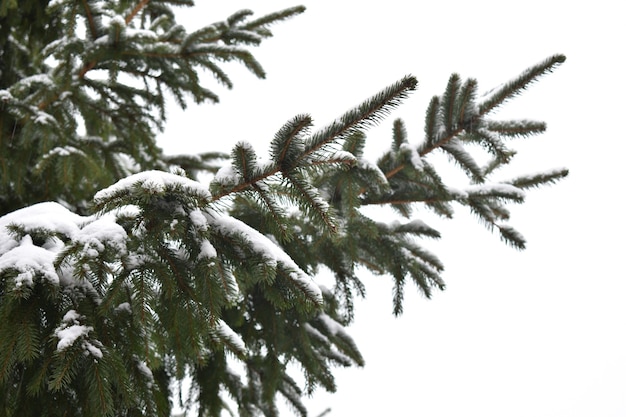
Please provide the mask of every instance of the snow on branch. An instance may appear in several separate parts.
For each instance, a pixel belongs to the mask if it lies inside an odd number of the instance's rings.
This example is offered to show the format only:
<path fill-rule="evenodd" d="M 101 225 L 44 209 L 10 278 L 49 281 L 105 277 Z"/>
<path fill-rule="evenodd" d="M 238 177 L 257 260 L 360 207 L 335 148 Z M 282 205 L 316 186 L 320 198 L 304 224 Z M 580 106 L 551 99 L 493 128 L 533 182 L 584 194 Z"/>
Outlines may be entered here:
<path fill-rule="evenodd" d="M 409 94 L 417 88 L 417 80 L 411 76 L 407 76 L 380 92 L 364 102 L 359 106 L 350 110 L 326 127 L 315 133 L 306 141 L 305 147 L 305 151 L 300 158 L 304 158 L 320 149 L 324 146 L 332 142 L 343 139 L 360 130 L 378 124 L 391 110 L 399 105 Z"/>
<path fill-rule="evenodd" d="M 145 199 L 147 195 L 158 196 L 163 196 L 169 193 L 174 193 L 191 197 L 196 198 L 202 206 L 206 204 L 211 200 L 211 195 L 208 189 L 198 182 L 182 176 L 161 171 L 145 171 L 120 180 L 116 183 L 107 188 L 100 191 L 94 196 L 94 202 L 97 210 L 101 210 L 113 208 L 120 205 L 129 204 L 136 200 L 140 200 Z"/>
<path fill-rule="evenodd" d="M 80 340 L 82 349 L 84 350 L 85 354 L 89 354 L 98 359 L 102 358 L 103 354 L 101 349 L 102 345 L 98 340 L 89 340 L 89 333 L 93 331 L 93 327 L 84 325 L 80 323 L 81 317 L 75 310 L 69 310 L 64 316 L 60 326 L 55 330 L 54 334 L 59 340 L 57 344 L 57 351 L 63 351 L 73 346 L 76 342 Z"/>
<path fill-rule="evenodd" d="M 126 253 L 126 243 L 127 235 L 124 229 L 116 223 L 114 216 L 108 215 L 98 217 L 94 216 L 83 217 L 74 213 L 57 203 L 47 202 L 27 207 L 8 214 L 0 218 L 0 271 L 13 271 L 16 289 L 22 286 L 32 287 L 36 277 L 41 276 L 54 285 L 69 286 L 83 286 L 87 283 L 78 283 L 72 274 L 63 274 L 57 265 L 59 255 L 71 244 L 76 248 L 76 254 L 91 259 L 98 257 L 108 248 L 114 249 L 119 256 Z"/>
<path fill-rule="evenodd" d="M 212 211 L 206 211 L 207 222 L 215 229 L 220 232 L 230 236 L 242 236 L 247 242 L 248 248 L 257 254 L 261 256 L 265 263 L 272 262 L 281 265 L 288 271 L 289 278 L 294 281 L 297 287 L 303 290 L 307 298 L 311 299 L 317 306 L 323 303 L 321 290 L 305 272 L 297 265 L 295 261 L 276 244 L 258 231 L 241 221 L 230 216 Z"/>
<path fill-rule="evenodd" d="M 483 115 L 489 112 L 509 99 L 512 98 L 520 93 L 541 76 L 551 72 L 566 60 L 566 56 L 559 54 L 549 57 L 534 66 L 530 67 L 517 77 L 507 82 L 487 93 L 481 100 L 478 106 L 478 114 Z"/>
<path fill-rule="evenodd" d="M 519 188 L 512 184 L 501 183 L 497 184 L 483 184 L 469 187 L 464 190 L 468 196 L 484 196 L 497 197 L 509 199 L 515 202 L 523 202 L 525 198 L 525 193 Z"/>

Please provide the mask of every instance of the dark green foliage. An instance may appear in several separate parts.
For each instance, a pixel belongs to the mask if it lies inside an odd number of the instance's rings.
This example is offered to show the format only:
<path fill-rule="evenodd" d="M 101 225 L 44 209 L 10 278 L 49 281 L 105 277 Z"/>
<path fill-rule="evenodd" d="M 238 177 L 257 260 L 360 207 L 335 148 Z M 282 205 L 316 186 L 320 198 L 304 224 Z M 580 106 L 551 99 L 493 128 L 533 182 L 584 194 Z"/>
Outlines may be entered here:
<path fill-rule="evenodd" d="M 412 141 L 401 119 L 394 123 L 389 147 L 375 163 L 365 159 L 366 130 L 381 121 L 417 87 L 417 79 L 408 75 L 316 131 L 309 115 L 296 115 L 274 135 L 266 163 L 249 143 L 237 143 L 230 154 L 164 155 L 155 140 L 164 125 L 166 96 L 185 108 L 187 101 L 216 102 L 218 98 L 199 76 L 205 70 L 227 88 L 234 84 L 222 68 L 223 62 L 236 61 L 262 79 L 265 72 L 249 50 L 271 35 L 270 26 L 305 11 L 299 6 L 253 19 L 251 10 L 241 10 L 222 21 L 189 33 L 177 23 L 173 6 L 193 6 L 192 0 L 113 1 L 36 0 L 0 2 L 0 416 L 170 416 L 181 380 L 192 384 L 182 403 L 205 416 L 220 416 L 225 409 L 242 416 L 278 415 L 280 397 L 300 416 L 308 414 L 301 399 L 319 387 L 335 392 L 334 366 L 364 366 L 364 359 L 345 328 L 353 319 L 355 297 L 365 297 L 364 270 L 392 278 L 394 315 L 402 313 L 407 282 L 427 297 L 443 287 L 443 263 L 424 246 L 423 240 L 440 238 L 439 232 L 413 216 L 414 209 L 426 206 L 442 217 L 453 218 L 455 204 L 465 206 L 509 245 L 522 250 L 525 238 L 510 226 L 507 204 L 524 202 L 524 190 L 555 182 L 567 175 L 566 168 L 496 182 L 492 176 L 515 156 L 508 142 L 544 132 L 543 122 L 490 120 L 489 113 L 565 60 L 559 55 L 547 59 L 480 99 L 477 81 L 452 74 L 442 95 L 432 99 L 426 113 L 423 141 Z M 453 188 L 438 172 L 429 155 L 442 151 L 467 175 L 467 184 Z M 383 221 L 367 214 L 366 206 L 392 207 L 399 218 Z M 331 289 L 316 285 L 315 276 L 325 274 L 335 279 Z M 474 154 L 477 148 L 491 157 L 484 166 Z M 211 174 L 211 185 L 203 185 L 195 179 Z M 304 384 L 297 382 L 296 372 L 303 374 Z"/>
<path fill-rule="evenodd" d="M 167 169 L 166 159 L 155 144 L 156 134 L 165 126 L 165 92 L 184 108 L 189 97 L 198 103 L 218 101 L 217 94 L 201 84 L 199 73 L 206 70 L 227 87 L 233 85 L 220 66 L 223 62 L 238 61 L 262 79 L 265 72 L 247 48 L 270 36 L 269 25 L 303 12 L 303 7 L 292 8 L 248 22 L 249 13 L 239 12 L 228 19 L 190 33 L 177 24 L 171 6 L 192 3 L 178 1 L 120 2 L 57 1 L 46 9 L 48 1 L 28 2 L 18 8 L 7 6 L 7 17 L 0 17 L 0 63 L 0 158 L 0 214 L 40 201 L 62 199 L 83 213 L 93 193 L 134 172 L 149 169 Z M 191 170 L 207 167 L 212 163 L 212 155 L 204 154 Z M 88 184 L 75 184 L 73 179 L 79 172 L 90 172 Z M 81 28 L 86 32 L 84 38 L 79 35 Z"/>

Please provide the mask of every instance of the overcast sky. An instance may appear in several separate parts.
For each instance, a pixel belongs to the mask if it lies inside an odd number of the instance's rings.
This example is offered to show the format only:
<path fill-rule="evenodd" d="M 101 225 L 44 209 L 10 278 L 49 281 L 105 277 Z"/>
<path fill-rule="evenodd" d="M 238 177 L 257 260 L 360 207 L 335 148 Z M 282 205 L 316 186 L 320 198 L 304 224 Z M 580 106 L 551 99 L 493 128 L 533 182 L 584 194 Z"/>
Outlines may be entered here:
<path fill-rule="evenodd" d="M 331 407 L 330 417 L 387 415 L 391 416 L 572 417 L 584 416 L 623 417 L 626 413 L 626 277 L 623 266 L 625 225 L 623 211 L 624 96 L 626 29 L 616 1 L 572 2 L 548 1 L 503 2 L 499 1 L 375 2 L 337 1 L 308 1 L 306 14 L 274 27 L 275 36 L 254 52 L 268 73 L 267 80 L 256 80 L 250 73 L 233 67 L 229 72 L 236 86 L 232 91 L 217 88 L 222 103 L 170 112 L 170 122 L 162 143 L 169 153 L 215 150 L 228 151 L 237 140 L 250 141 L 261 155 L 267 155 L 267 144 L 282 124 L 298 113 L 311 113 L 319 128 L 409 72 L 419 78 L 419 89 L 387 121 L 368 133 L 371 159 L 390 140 L 391 122 L 399 116 L 406 121 L 411 142 L 422 140 L 424 110 L 432 95 L 441 94 L 451 72 L 477 78 L 482 91 L 486 91 L 553 53 L 565 53 L 568 62 L 502 109 L 497 116 L 545 120 L 549 130 L 541 136 L 517 142 L 518 160 L 511 172 L 521 173 L 566 166 L 572 171 L 569 178 L 555 186 L 530 192 L 525 205 L 514 209 L 511 223 L 527 237 L 528 249 L 521 253 L 504 245 L 461 208 L 452 222 L 423 217 L 444 234 L 440 242 L 426 243 L 445 262 L 448 289 L 427 300 L 408 287 L 404 315 L 396 320 L 391 315 L 391 279 L 364 276 L 369 296 L 357 305 L 356 322 L 351 331 L 365 356 L 366 368 L 337 371 L 339 392 L 331 396 L 320 393 L 308 401 L 312 417 Z M 194 12 L 185 14 L 185 21 L 195 27 L 221 20 L 238 9 L 249 8 L 259 15 L 301 3 L 282 1 L 200 1 Z"/>

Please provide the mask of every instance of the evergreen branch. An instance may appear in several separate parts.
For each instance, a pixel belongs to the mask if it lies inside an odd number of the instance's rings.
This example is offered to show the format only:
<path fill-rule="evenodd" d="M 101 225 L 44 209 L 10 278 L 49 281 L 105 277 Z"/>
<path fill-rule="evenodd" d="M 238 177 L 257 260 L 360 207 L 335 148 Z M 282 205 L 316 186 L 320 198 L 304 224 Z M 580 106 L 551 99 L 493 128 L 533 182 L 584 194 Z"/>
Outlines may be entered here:
<path fill-rule="evenodd" d="M 496 198 L 508 200 L 517 203 L 522 203 L 525 198 L 524 192 L 517 186 L 507 183 L 501 183 L 499 184 L 483 184 L 476 186 L 470 187 L 465 190 L 469 199 L 484 198 Z"/>
<path fill-rule="evenodd" d="M 233 14 L 229 17 L 227 18 L 227 22 L 229 26 L 235 26 L 239 23 L 242 23 L 246 18 L 247 17 L 252 15 L 254 13 L 250 10 L 248 9 L 245 9 L 238 11 Z"/>
<path fill-rule="evenodd" d="M 50 365 L 54 359 L 54 355 L 46 355 L 43 362 L 38 370 L 36 375 L 29 384 L 27 388 L 27 392 L 32 395 L 36 396 L 40 395 L 42 391 L 45 387 L 45 383 L 49 377 L 49 371 Z"/>
<path fill-rule="evenodd" d="M 384 174 L 387 179 L 389 179 L 393 177 L 400 172 L 406 168 L 406 164 L 402 163 L 404 164 L 400 164 L 391 170 Z"/>
<path fill-rule="evenodd" d="M 407 76 L 364 102 L 358 107 L 347 112 L 328 126 L 312 135 L 307 141 L 305 145 L 304 151 L 298 159 L 300 161 L 321 149 L 325 145 L 347 137 L 359 130 L 377 124 L 392 109 L 399 105 L 402 100 L 407 97 L 410 92 L 415 90 L 417 86 L 417 80 L 411 76 Z"/>
<path fill-rule="evenodd" d="M 427 111 L 427 117 L 425 129 L 426 131 L 426 138 L 423 143 L 417 147 L 417 154 L 422 158 L 433 151 L 439 148 L 443 148 L 465 130 L 465 125 L 458 126 L 451 132 L 444 132 L 437 116 L 439 108 L 439 98 L 434 96 Z M 407 163 L 399 163 L 393 168 L 389 170 L 385 173 L 386 178 L 390 179 L 402 171 L 407 167 Z"/>
<path fill-rule="evenodd" d="M 315 417 L 324 417 L 328 415 L 333 410 L 330 408 L 326 408 L 322 413 Z"/>
<path fill-rule="evenodd" d="M 547 126 L 545 122 L 540 122 L 528 120 L 514 120 L 512 121 L 489 121 L 485 122 L 485 128 L 490 131 L 504 136 L 513 137 L 526 137 L 545 132 Z"/>
<path fill-rule="evenodd" d="M 458 164 L 466 173 L 472 177 L 473 181 L 478 182 L 484 182 L 484 175 L 481 169 L 473 158 L 464 148 L 458 138 L 455 137 L 446 143 L 441 145 L 441 148 L 447 152 Z"/>
<path fill-rule="evenodd" d="M 459 136 L 460 141 L 465 143 L 472 142 L 477 144 L 488 151 L 490 154 L 494 155 L 497 160 L 502 163 L 508 163 L 515 154 L 515 151 L 509 150 L 499 138 L 499 137 L 490 131 L 482 128 L 478 128 L 466 133 L 461 133 Z"/>
<path fill-rule="evenodd" d="M 165 163 L 171 166 L 180 166 L 189 176 L 193 178 L 195 174 L 200 171 L 215 173 L 222 165 L 216 161 L 228 159 L 229 155 L 219 152 L 208 152 L 204 153 L 191 155 L 187 154 L 173 155 L 164 155 L 163 159 Z"/>
<path fill-rule="evenodd" d="M 187 297 L 197 303 L 198 299 L 195 293 L 189 284 L 185 282 L 185 278 L 188 277 L 187 271 L 181 272 L 178 264 L 180 260 L 172 250 L 165 245 L 160 245 L 156 252 L 160 258 L 165 260 L 167 266 L 171 275 L 175 278 L 178 289 L 182 290 Z M 181 265 L 181 269 L 185 270 L 188 269 Z"/>
<path fill-rule="evenodd" d="M 150 1 L 151 0 L 141 0 L 126 17 L 124 22 L 128 25 L 134 18 Z"/>
<path fill-rule="evenodd" d="M 279 168 L 270 166 L 264 171 L 255 171 L 256 175 L 252 176 L 246 181 L 241 178 L 241 181 L 235 182 L 230 182 L 234 178 L 221 178 L 219 170 L 211 185 L 212 201 L 217 201 L 229 195 L 238 193 L 244 191 L 254 184 L 269 178 L 281 172 Z M 224 183 L 228 181 L 231 183 Z"/>
<path fill-rule="evenodd" d="M 357 132 L 349 137 L 344 141 L 343 150 L 348 152 L 355 157 L 359 158 L 359 164 L 365 161 L 361 158 L 363 154 L 365 146 L 366 138 L 364 132 Z M 367 164 L 368 167 L 372 166 L 375 167 L 375 164 Z"/>
<path fill-rule="evenodd" d="M 411 274 L 414 281 L 422 291 L 426 297 L 430 299 L 432 295 L 432 288 L 435 287 L 440 290 L 445 290 L 445 285 L 438 272 L 433 270 L 429 265 L 425 264 L 418 258 L 413 260 L 410 264 L 413 270 Z"/>
<path fill-rule="evenodd" d="M 475 79 L 469 78 L 463 85 L 459 94 L 458 107 L 456 110 L 457 115 L 456 119 L 456 123 L 461 124 L 466 124 L 466 122 L 472 120 L 474 116 L 474 101 L 478 84 Z"/>
<path fill-rule="evenodd" d="M 229 42 L 226 43 L 233 43 L 256 46 L 260 45 L 263 39 L 260 35 L 254 32 L 245 30 L 231 29 L 224 38 Z"/>
<path fill-rule="evenodd" d="M 414 234 L 417 236 L 423 236 L 423 235 L 437 239 L 441 237 L 440 233 L 436 230 L 432 228 L 422 221 L 420 220 L 414 220 L 407 223 L 395 225 L 392 229 L 392 233 L 409 233 Z"/>
<path fill-rule="evenodd" d="M 328 229 L 332 233 L 337 232 L 337 226 L 331 214 L 331 210 L 327 203 L 320 196 L 317 190 L 313 187 L 303 178 L 297 172 L 282 173 L 288 181 L 292 191 L 291 196 L 300 203 L 301 209 L 308 215 L 315 217 L 321 221 Z"/>
<path fill-rule="evenodd" d="M 278 166 L 284 167 L 285 171 L 289 169 L 296 158 L 302 144 L 299 136 L 307 131 L 312 124 L 312 118 L 308 115 L 298 115 L 286 123 L 276 134 L 270 146 L 272 158 Z"/>
<path fill-rule="evenodd" d="M 112 406 L 112 397 L 110 389 L 110 383 L 106 375 L 102 375 L 101 368 L 101 363 L 97 362 L 91 364 L 90 368 L 93 370 L 93 378 L 90 378 L 92 383 L 95 383 L 98 394 L 97 396 L 89 396 L 95 406 L 93 411 L 97 410 L 105 415 L 109 415 L 113 413 Z"/>
<path fill-rule="evenodd" d="M 76 349 L 69 348 L 62 352 L 56 351 L 55 354 L 55 361 L 57 362 L 57 366 L 48 384 L 48 388 L 54 391 L 61 391 L 65 387 L 69 385 L 70 380 L 74 377 L 76 370 L 74 369 L 75 363 L 83 354 L 83 352 Z"/>
<path fill-rule="evenodd" d="M 263 204 L 266 211 L 270 214 L 269 219 L 271 220 L 270 229 L 272 224 L 279 232 L 280 236 L 283 240 L 290 240 L 291 236 L 291 231 L 285 223 L 285 217 L 282 209 L 273 199 L 264 187 L 259 186 L 259 183 L 253 183 L 252 186 L 255 191 L 257 196 Z"/>
<path fill-rule="evenodd" d="M 492 172 L 506 164 L 512 159 L 512 157 L 516 155 L 516 152 L 512 150 L 508 150 L 501 155 L 497 155 L 493 158 L 482 168 L 485 178 L 491 174 Z"/>
<path fill-rule="evenodd" d="M 363 366 L 365 363 L 364 359 L 352 337 L 346 332 L 343 326 L 327 314 L 325 313 L 321 313 L 316 318 L 313 323 L 317 324 L 316 328 L 341 350 L 340 351 L 353 361 L 359 366 Z"/>
<path fill-rule="evenodd" d="M 566 60 L 566 56 L 558 54 L 550 57 L 530 68 L 526 70 L 519 76 L 488 93 L 487 97 L 482 100 L 478 107 L 478 113 L 481 117 L 486 114 L 503 103 L 507 100 L 519 94 L 533 82 L 541 76 L 551 72 Z"/>
<path fill-rule="evenodd" d="M 98 35 L 94 19 L 91 10 L 90 6 L 87 3 L 89 2 L 86 0 L 82 0 L 83 8 L 84 8 L 88 23 L 92 39 L 97 39 Z"/>
<path fill-rule="evenodd" d="M 483 199 L 469 198 L 467 203 L 472 213 L 474 213 L 483 223 L 487 228 L 491 231 L 496 224 L 497 215 L 493 211 L 488 203 Z"/>
<path fill-rule="evenodd" d="M 214 329 L 212 329 L 212 333 L 232 352 L 239 358 L 245 358 L 247 353 L 247 349 L 239 335 L 234 332 L 223 320 L 219 319 Z"/>
<path fill-rule="evenodd" d="M 454 73 L 450 77 L 445 91 L 442 98 L 441 107 L 443 114 L 443 124 L 447 132 L 451 132 L 457 123 L 457 109 L 459 106 L 459 100 L 458 93 L 461 87 L 461 80 L 458 74 Z"/>
<path fill-rule="evenodd" d="M 8 335 L 4 335 L 2 342 L 0 342 L 0 347 L 3 347 L 0 350 L 0 383 L 6 383 L 9 379 L 16 360 L 15 355 L 15 347 L 18 341 L 19 332 L 12 332 Z"/>
<path fill-rule="evenodd" d="M 404 246 L 409 251 L 415 256 L 421 259 L 425 262 L 433 267 L 440 272 L 444 270 L 444 265 L 438 257 L 432 253 L 424 249 L 420 246 L 412 242 L 406 242 Z"/>
<path fill-rule="evenodd" d="M 541 173 L 521 176 L 505 182 L 521 189 L 527 189 L 537 187 L 546 184 L 553 184 L 569 175 L 569 170 L 565 168 L 561 168 Z"/>
<path fill-rule="evenodd" d="M 218 262 L 215 267 L 218 273 L 221 285 L 221 287 L 226 295 L 229 301 L 233 299 L 238 295 L 238 291 L 235 279 L 232 275 L 232 273 L 229 268 L 226 267 L 223 262 Z M 217 315 L 212 316 L 216 317 Z"/>
<path fill-rule="evenodd" d="M 477 84 L 474 79 L 469 79 L 462 89 L 461 98 L 455 101 L 455 94 L 459 87 L 458 76 L 452 75 L 449 81 L 442 104 L 437 96 L 433 97 L 427 110 L 425 127 L 426 139 L 418 150 L 421 158 L 439 147 L 443 148 L 472 124 L 479 121 L 474 119 L 481 117 L 508 99 L 516 95 L 541 75 L 551 72 L 555 67 L 565 61 L 565 55 L 554 55 L 526 71 L 522 75 L 506 84 L 493 93 L 478 106 L 477 114 L 467 113 L 467 105 L 471 105 Z M 546 128 L 542 123 L 523 121 L 518 123 L 514 122 L 490 122 L 486 125 L 493 127 L 494 132 L 507 136 L 524 136 L 542 132 Z M 385 173 L 388 179 L 396 175 L 405 168 L 405 164 L 401 164 Z M 440 109 L 444 109 L 443 124 L 446 130 L 446 134 L 442 135 L 438 116 Z M 460 163 L 476 178 L 480 178 L 482 174 L 477 176 L 478 172 L 475 167 Z M 455 115 L 462 115 L 462 120 L 457 118 L 459 123 L 455 124 Z M 457 112 L 455 113 L 455 103 L 467 103 L 456 106 Z M 461 160 L 469 161 L 466 157 Z"/>
<path fill-rule="evenodd" d="M 427 203 L 441 202 L 443 199 L 433 197 L 429 199 L 423 199 L 419 197 L 409 197 L 404 199 L 396 198 L 391 198 L 387 199 L 375 200 L 367 199 L 362 201 L 362 205 L 381 205 L 398 206 L 409 205 L 415 203 Z"/>
<path fill-rule="evenodd" d="M 255 184 L 249 180 L 254 177 L 257 171 L 256 166 L 256 155 L 251 145 L 246 142 L 240 142 L 235 145 L 232 154 L 232 158 L 235 163 L 235 165 L 243 179 L 250 184 Z"/>
<path fill-rule="evenodd" d="M 498 219 L 503 220 L 509 220 L 511 216 L 509 215 L 511 214 L 509 210 L 505 206 L 501 204 L 497 201 L 492 201 L 491 204 L 491 209 Z"/>
<path fill-rule="evenodd" d="M 302 392 L 298 387 L 294 380 L 285 373 L 281 382 L 279 386 L 278 385 L 278 390 L 291 405 L 298 413 L 302 417 L 307 417 L 307 410 L 301 400 Z"/>
<path fill-rule="evenodd" d="M 220 83 L 227 87 L 227 88 L 232 89 L 234 85 L 228 76 L 221 68 L 211 61 L 207 61 L 203 63 L 206 67 Z M 217 98 L 213 101 L 217 102 Z"/>
<path fill-rule="evenodd" d="M 402 315 L 403 311 L 404 290 L 405 282 L 404 276 L 401 272 L 399 275 L 393 275 L 394 281 L 392 292 L 393 290 L 393 299 L 392 297 L 393 307 L 392 314 L 396 317 Z"/>
<path fill-rule="evenodd" d="M 448 202 L 456 199 L 454 195 L 444 184 L 442 180 L 432 166 L 426 160 L 422 160 L 422 169 L 418 171 L 411 170 L 411 167 L 403 164 L 397 167 L 391 174 L 389 184 L 393 191 L 389 194 L 378 196 L 367 196 L 361 200 L 363 205 L 376 204 L 385 204 L 385 200 L 394 204 L 391 206 L 401 212 L 400 213 L 407 218 L 410 213 L 410 208 L 409 204 L 413 202 L 421 202 L 432 208 L 435 212 L 448 218 L 452 218 L 452 210 Z"/>
<path fill-rule="evenodd" d="M 355 156 L 348 152 L 344 151 L 336 151 L 330 156 L 324 160 L 320 160 L 312 161 L 310 165 L 312 166 L 327 165 L 332 165 L 337 164 L 343 166 L 352 166 L 356 164 L 357 160 Z"/>
<path fill-rule="evenodd" d="M 97 39 L 98 35 L 94 19 L 90 8 L 88 4 L 87 5 L 87 0 L 82 0 L 83 5 L 87 18 L 92 39 Z M 84 64 L 82 69 L 80 71 L 78 77 L 79 79 L 84 77 L 85 74 L 90 70 L 94 68 L 97 62 L 95 61 L 91 61 Z"/>
<path fill-rule="evenodd" d="M 501 239 L 506 243 L 510 245 L 519 250 L 525 249 L 526 240 L 518 231 L 511 227 L 507 225 L 497 225 L 500 233 Z"/>
<path fill-rule="evenodd" d="M 438 137 L 440 130 L 439 118 L 437 117 L 440 110 L 440 98 L 437 96 L 433 96 L 430 102 L 426 112 L 425 124 L 424 128 L 426 136 L 425 139 L 425 146 L 433 147 L 435 143 L 440 142 Z"/>
<path fill-rule="evenodd" d="M 393 126 L 393 145 L 392 147 L 393 151 L 399 151 L 402 145 L 408 143 L 407 134 L 406 128 L 403 121 L 400 119 L 395 119 Z"/>
<path fill-rule="evenodd" d="M 244 29 L 251 30 L 259 30 L 264 27 L 279 21 L 285 20 L 292 17 L 302 13 L 307 9 L 301 5 L 299 6 L 291 7 L 278 12 L 271 13 L 255 20 L 251 21 L 241 27 Z"/>

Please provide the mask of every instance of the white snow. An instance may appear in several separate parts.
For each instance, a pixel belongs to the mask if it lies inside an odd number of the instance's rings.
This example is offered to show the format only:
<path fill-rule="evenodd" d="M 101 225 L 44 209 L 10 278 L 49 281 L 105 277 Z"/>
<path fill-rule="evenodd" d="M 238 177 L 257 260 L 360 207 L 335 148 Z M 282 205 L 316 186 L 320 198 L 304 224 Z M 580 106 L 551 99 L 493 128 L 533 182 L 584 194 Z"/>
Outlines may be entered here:
<path fill-rule="evenodd" d="M 230 165 L 225 165 L 219 169 L 215 175 L 214 181 L 224 184 L 236 184 L 240 182 L 242 178 L 241 177 L 234 166 Z"/>
<path fill-rule="evenodd" d="M 198 229 L 204 231 L 207 229 L 207 223 L 206 219 L 203 214 L 200 210 L 196 209 L 197 210 L 194 210 L 189 213 L 189 217 L 193 225 Z"/>
<path fill-rule="evenodd" d="M 20 79 L 19 84 L 20 86 L 29 87 L 33 84 L 44 84 L 51 88 L 55 87 L 55 84 L 48 74 L 37 74 L 31 76 Z"/>
<path fill-rule="evenodd" d="M 317 302 L 321 304 L 323 302 L 321 290 L 313 281 L 291 258 L 291 257 L 269 239 L 255 229 L 237 219 L 224 214 L 216 213 L 212 211 L 207 212 L 207 220 L 213 227 L 229 235 L 240 235 L 245 236 L 252 250 L 262 255 L 265 263 L 273 261 L 282 264 L 285 268 L 294 271 L 289 275 L 293 280 L 298 282 L 300 287 L 304 289 L 308 294 L 313 296 Z"/>
<path fill-rule="evenodd" d="M 115 309 L 116 312 L 121 312 L 132 313 L 132 311 L 130 303 L 126 302 L 124 302 L 117 306 Z"/>
<path fill-rule="evenodd" d="M 64 322 L 74 322 L 79 320 L 80 319 L 80 315 L 74 310 L 69 310 L 64 316 L 62 320 Z"/>
<path fill-rule="evenodd" d="M 15 247 L 0 255 L 0 272 L 9 269 L 14 269 L 18 271 L 15 281 L 16 288 L 25 285 L 29 287 L 33 285 L 33 280 L 37 274 L 41 274 L 49 281 L 54 284 L 59 284 L 59 278 L 54 268 L 53 263 L 57 254 L 41 247 L 33 245 L 32 239 L 28 234 L 19 241 L 19 246 Z"/>
<path fill-rule="evenodd" d="M 71 241 L 83 244 L 82 252 L 90 257 L 96 257 L 105 249 L 105 245 L 112 246 L 118 253 L 126 253 L 126 231 L 116 223 L 114 214 L 107 214 L 100 217 L 83 217 L 74 213 L 57 203 L 48 202 L 33 205 L 8 214 L 0 218 L 0 272 L 11 269 L 17 271 L 15 282 L 16 287 L 33 286 L 35 276 L 41 276 L 51 283 L 65 287 L 89 287 L 89 282 L 82 280 L 78 281 L 74 278 L 72 269 L 55 268 L 54 263 L 57 256 L 65 246 L 62 240 L 55 236 L 64 237 Z M 34 244 L 31 235 L 34 233 L 51 235 L 48 239 L 39 246 Z M 9 232 L 8 226 L 15 226 L 24 233 L 23 238 Z"/>
<path fill-rule="evenodd" d="M 11 93 L 8 90 L 4 89 L 2 90 L 0 90 L 0 101 L 5 102 L 7 102 L 13 99 L 13 97 Z"/>
<path fill-rule="evenodd" d="M 87 352 L 93 356 L 99 359 L 101 359 L 103 355 L 101 349 L 95 346 L 90 342 L 89 341 L 85 341 L 82 346 L 85 350 L 85 354 L 87 354 Z"/>
<path fill-rule="evenodd" d="M 112 17 L 109 22 L 109 25 L 115 25 L 124 28 L 126 27 L 126 22 L 124 17 L 120 15 L 116 15 Z"/>
<path fill-rule="evenodd" d="M 55 336 L 60 340 L 57 344 L 57 350 L 62 351 L 73 345 L 79 339 L 88 337 L 88 332 L 93 331 L 93 327 L 80 324 L 81 316 L 74 310 L 69 310 L 63 317 L 61 326 L 55 330 Z M 87 339 L 81 345 L 86 354 L 90 354 L 97 358 L 102 358 L 102 351 Z"/>
<path fill-rule="evenodd" d="M 198 259 L 201 259 L 206 258 L 211 259 L 217 257 L 217 252 L 213 245 L 207 240 L 203 240 L 201 244 L 201 250 L 199 256 L 198 254 Z"/>
<path fill-rule="evenodd" d="M 57 121 L 53 116 L 43 111 L 36 111 L 36 116 L 33 121 L 34 123 L 42 125 L 56 125 Z"/>
<path fill-rule="evenodd" d="M 152 372 L 148 366 L 147 366 L 146 362 L 141 360 L 136 357 L 135 357 L 137 368 L 141 374 L 147 378 L 149 382 L 148 386 L 151 386 L 154 381 L 154 377 Z"/>
<path fill-rule="evenodd" d="M 49 151 L 43 158 L 47 158 L 53 155 L 66 156 L 73 154 L 85 155 L 85 153 L 81 150 L 75 147 L 71 146 L 65 146 L 61 147 L 56 147 Z M 51 118 L 53 116 L 47 115 Z"/>
<path fill-rule="evenodd" d="M 539 176 L 549 176 L 556 175 L 562 172 L 568 168 L 562 167 L 558 168 L 548 169 L 543 171 L 529 172 L 523 175 L 516 177 L 517 180 L 524 179 L 528 179 L 533 178 Z M 505 181 L 505 183 L 509 183 L 513 181 L 514 180 L 508 180 L 510 181 Z"/>
<path fill-rule="evenodd" d="M 358 161 L 358 165 L 362 168 L 366 170 L 374 172 L 378 175 L 379 179 L 380 180 L 376 182 L 380 182 L 382 184 L 388 184 L 388 181 L 385 175 L 380 169 L 377 164 L 369 160 L 362 158 L 361 157 Z"/>
<path fill-rule="evenodd" d="M 119 253 L 126 253 L 126 244 L 127 236 L 126 232 L 120 225 L 116 223 L 114 217 L 110 214 L 101 217 L 86 225 L 75 235 L 75 240 L 84 244 L 86 248 L 95 248 L 99 253 L 105 249 L 104 242 L 114 247 Z"/>
<path fill-rule="evenodd" d="M 246 347 L 244 342 L 240 335 L 233 331 L 224 321 L 220 319 L 217 323 L 215 331 L 220 337 L 227 340 L 233 346 L 235 351 L 242 352 L 246 352 Z"/>
<path fill-rule="evenodd" d="M 51 8 L 56 7 L 63 4 L 64 0 L 51 0 L 48 4 L 47 8 Z"/>
<path fill-rule="evenodd" d="M 357 158 L 351 153 L 347 151 L 341 150 L 338 150 L 334 151 L 331 158 L 332 160 L 349 161 L 356 162 Z"/>
<path fill-rule="evenodd" d="M 350 338 L 342 325 L 333 319 L 325 313 L 321 313 L 317 318 L 321 321 L 326 329 L 331 335 L 335 336 L 341 334 L 346 337 Z"/>
<path fill-rule="evenodd" d="M 403 143 L 400 147 L 400 151 L 407 152 L 410 156 L 410 161 L 414 168 L 418 170 L 422 170 L 424 166 L 421 157 L 419 153 L 419 147 L 415 144 Z"/>
<path fill-rule="evenodd" d="M 448 193 L 452 196 L 457 199 L 464 199 L 468 198 L 468 194 L 466 191 L 455 188 L 450 186 L 446 186 Z"/>
<path fill-rule="evenodd" d="M 208 200 L 212 197 L 207 188 L 198 182 L 178 175 L 162 171 L 146 171 L 132 175 L 121 180 L 107 188 L 96 193 L 94 200 L 97 203 L 111 198 L 115 195 L 125 190 L 130 190 L 136 187 L 140 187 L 148 191 L 159 194 L 165 193 L 169 189 L 182 188 Z"/>
<path fill-rule="evenodd" d="M 330 344 L 330 342 L 326 336 L 322 334 L 319 330 L 312 326 L 308 323 L 303 323 L 303 328 L 314 338 L 324 342 L 325 343 Z"/>
<path fill-rule="evenodd" d="M 423 221 L 419 219 L 415 219 L 413 220 L 412 220 L 408 223 L 407 224 L 411 225 L 411 227 L 419 229 L 427 230 L 431 230 L 432 228 L 429 226 Z"/>
<path fill-rule="evenodd" d="M 521 199 L 525 199 L 525 193 L 521 189 L 510 184 L 500 183 L 494 184 L 484 184 L 470 187 L 466 188 L 466 193 L 473 195 L 483 195 L 487 196 L 493 194 L 500 194 L 509 195 L 514 198 Z"/>
<path fill-rule="evenodd" d="M 33 205 L 7 214 L 0 218 L 0 255 L 4 252 L 3 248 L 7 245 L 12 245 L 7 239 L 12 239 L 6 230 L 6 226 L 14 224 L 23 226 L 27 230 L 46 230 L 55 231 L 70 237 L 74 236 L 79 230 L 79 225 L 86 221 L 86 219 L 70 211 L 58 203 L 50 202 L 46 202 Z"/>

